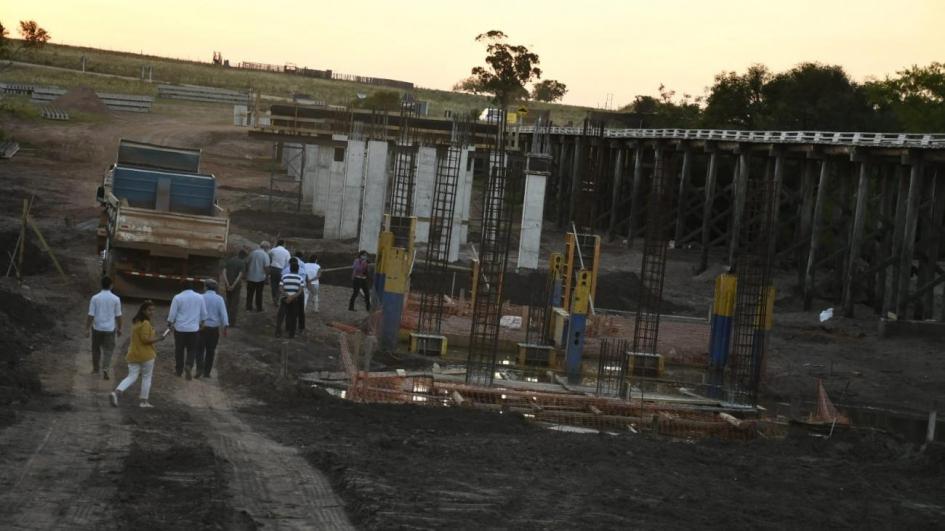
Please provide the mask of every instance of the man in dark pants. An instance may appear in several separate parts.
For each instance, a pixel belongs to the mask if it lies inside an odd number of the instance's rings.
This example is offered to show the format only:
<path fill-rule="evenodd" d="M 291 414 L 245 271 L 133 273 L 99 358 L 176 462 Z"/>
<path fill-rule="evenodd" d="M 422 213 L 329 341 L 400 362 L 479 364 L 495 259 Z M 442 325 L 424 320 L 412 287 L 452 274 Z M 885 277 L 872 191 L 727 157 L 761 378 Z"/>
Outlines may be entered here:
<path fill-rule="evenodd" d="M 361 250 L 353 264 L 352 275 L 353 292 L 349 301 L 349 311 L 355 311 L 354 304 L 357 298 L 359 291 L 363 292 L 367 311 L 370 311 L 370 301 L 369 288 L 370 286 L 368 278 L 369 270 L 369 263 L 367 259 L 367 251 Z"/>
<path fill-rule="evenodd" d="M 283 271 L 288 265 L 291 256 L 290 252 L 286 249 L 284 240 L 279 239 L 276 243 L 276 246 L 271 249 L 269 253 L 270 259 L 270 265 L 269 269 L 270 275 L 271 292 L 274 305 L 279 305 L 279 287 L 282 279 Z"/>
<path fill-rule="evenodd" d="M 262 298 L 265 284 L 269 274 L 270 260 L 268 252 L 270 247 L 269 242 L 263 240 L 258 248 L 252 251 L 249 255 L 247 262 L 246 276 L 247 284 L 247 295 L 246 306 L 247 312 L 253 311 L 253 303 L 255 300 L 255 311 L 262 312 Z"/>
<path fill-rule="evenodd" d="M 93 374 L 99 373 L 100 361 L 104 362 L 101 366 L 103 379 L 108 380 L 111 366 L 116 334 L 121 337 L 122 331 L 122 316 L 120 299 L 111 292 L 112 283 L 110 277 L 103 277 L 101 281 L 101 291 L 91 298 L 85 326 L 86 338 L 91 334 Z"/>
<path fill-rule="evenodd" d="M 228 325 L 228 315 L 224 300 L 217 292 L 217 282 L 208 279 L 205 283 L 206 289 L 202 296 L 207 309 L 207 317 L 199 333 L 200 342 L 198 348 L 198 354 L 196 360 L 196 378 L 205 377 L 210 377 L 215 356 L 215 352 L 221 333 L 225 338 Z"/>
<path fill-rule="evenodd" d="M 174 330 L 175 346 L 175 371 L 178 377 L 185 373 L 187 381 L 192 378 L 191 370 L 196 360 L 199 343 L 199 331 L 207 318 L 207 312 L 206 305 L 202 296 L 193 290 L 197 283 L 196 281 L 173 298 L 168 316 L 168 326 Z M 186 360 L 184 355 L 186 350 Z"/>
<path fill-rule="evenodd" d="M 294 338 L 295 334 L 298 317 L 298 312 L 302 310 L 304 279 L 299 273 L 298 263 L 294 258 L 289 262 L 290 272 L 283 275 L 280 284 L 280 304 L 284 307 L 279 311 L 285 315 L 286 323 L 286 328 L 289 338 Z M 281 337 L 281 323 L 277 323 L 276 337 Z"/>
<path fill-rule="evenodd" d="M 230 322 L 230 326 L 235 326 L 237 319 L 240 303 L 242 283 L 245 275 L 247 253 L 242 248 L 238 254 L 227 259 L 224 265 L 222 278 L 225 296 L 227 314 Z"/>

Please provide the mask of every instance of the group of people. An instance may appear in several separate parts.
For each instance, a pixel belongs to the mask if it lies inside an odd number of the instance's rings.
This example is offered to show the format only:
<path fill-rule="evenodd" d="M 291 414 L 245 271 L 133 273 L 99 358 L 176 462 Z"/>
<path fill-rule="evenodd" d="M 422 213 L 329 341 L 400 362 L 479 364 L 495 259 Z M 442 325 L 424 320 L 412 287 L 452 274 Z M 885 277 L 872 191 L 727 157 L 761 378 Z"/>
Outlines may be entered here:
<path fill-rule="evenodd" d="M 139 407 L 150 408 L 149 396 L 156 353 L 155 345 L 174 332 L 175 373 L 188 379 L 210 377 L 220 336 L 226 336 L 229 323 L 227 308 L 223 298 L 217 292 L 217 281 L 209 279 L 202 281 L 193 281 L 172 299 L 165 332 L 158 335 L 153 324 L 155 304 L 149 300 L 143 301 L 132 320 L 132 326 L 126 358 L 129 373 L 110 394 L 111 405 L 117 406 L 121 395 L 141 377 L 142 381 L 139 397 Z M 91 336 L 93 374 L 102 373 L 103 379 L 108 380 L 116 339 L 122 336 L 123 321 L 120 298 L 111 291 L 112 283 L 111 278 L 105 277 L 101 280 L 101 291 L 91 298 L 85 328 L 86 337 Z M 196 292 L 203 286 L 203 293 Z"/>
<path fill-rule="evenodd" d="M 132 329 L 127 352 L 128 374 L 110 394 L 110 402 L 116 406 L 125 391 L 141 377 L 140 407 L 151 407 L 148 400 L 157 345 L 173 332 L 176 376 L 188 379 L 210 378 L 220 337 L 227 335 L 227 328 L 236 325 L 239 308 L 242 303 L 242 284 L 247 284 L 246 312 L 261 312 L 263 293 L 268 282 L 273 304 L 277 309 L 276 336 L 281 337 L 284 324 L 289 338 L 294 338 L 297 330 L 305 330 L 305 314 L 310 302 L 315 313 L 319 312 L 319 282 L 321 268 L 314 253 L 305 260 L 302 252 L 290 253 L 283 240 L 278 240 L 275 247 L 264 241 L 250 253 L 243 250 L 225 260 L 218 282 L 212 279 L 191 282 L 172 299 L 165 332 L 158 334 L 152 323 L 155 304 L 148 300 L 143 302 L 132 320 Z M 104 379 L 108 380 L 116 339 L 122 336 L 123 323 L 121 301 L 111 290 L 112 280 L 105 276 L 101 282 L 101 291 L 91 298 L 85 328 L 86 337 L 91 337 L 93 374 L 101 372 Z M 366 309 L 370 311 L 370 268 L 367 251 L 360 251 L 352 266 L 353 292 L 349 301 L 349 310 L 353 311 L 358 295 L 363 293 Z M 217 292 L 222 283 L 224 297 Z"/>
<path fill-rule="evenodd" d="M 281 337 L 284 324 L 288 337 L 293 338 L 298 330 L 305 330 L 305 315 L 310 303 L 315 314 L 319 311 L 319 280 L 322 271 L 315 254 L 310 254 L 307 259 L 301 251 L 296 251 L 294 255 L 286 248 L 284 240 L 278 240 L 274 247 L 267 241 L 261 242 L 259 246 L 248 254 L 243 250 L 236 256 L 232 257 L 225 262 L 223 275 L 227 297 L 227 305 L 234 316 L 241 303 L 241 283 L 244 278 L 247 286 L 245 304 L 247 312 L 261 312 L 263 295 L 268 282 L 273 305 L 277 308 L 276 335 Z"/>

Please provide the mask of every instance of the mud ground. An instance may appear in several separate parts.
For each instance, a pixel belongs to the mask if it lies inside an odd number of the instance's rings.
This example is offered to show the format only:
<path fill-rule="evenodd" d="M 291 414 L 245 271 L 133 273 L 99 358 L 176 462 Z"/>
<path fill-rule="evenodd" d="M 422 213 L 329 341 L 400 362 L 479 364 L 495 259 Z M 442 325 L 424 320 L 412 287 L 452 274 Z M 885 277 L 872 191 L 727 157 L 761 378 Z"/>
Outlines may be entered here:
<path fill-rule="evenodd" d="M 355 242 L 320 242 L 318 220 L 268 214 L 266 158 L 272 145 L 246 138 L 246 130 L 230 126 L 231 110 L 226 106 L 160 103 L 146 116 L 114 114 L 93 123 L 24 122 L 3 115 L 3 128 L 24 144 L 14 160 L 0 162 L 0 179 L 7 193 L 0 195 L 0 242 L 8 246 L 23 198 L 35 196 L 34 215 L 67 269 L 68 279 L 59 280 L 41 253 L 28 251 L 23 286 L 9 279 L 0 284 L 0 524 L 7 528 L 165 529 L 344 528 L 393 529 L 494 528 L 679 528 L 938 527 L 945 517 L 945 455 L 939 442 L 922 451 L 908 434 L 868 427 L 838 431 L 828 440 L 798 429 L 784 438 L 743 442 L 677 440 L 636 433 L 592 434 L 562 433 L 528 424 L 518 417 L 445 408 L 354 404 L 295 383 L 294 375 L 317 370 L 339 370 L 337 334 L 327 322 L 362 323 L 367 314 L 348 311 L 345 272 L 323 286 L 320 314 L 310 313 L 305 333 L 293 342 L 273 338 L 274 311 L 267 299 L 264 313 L 241 313 L 239 325 L 223 341 L 213 379 L 188 382 L 174 377 L 171 343 L 160 345 L 150 411 L 134 407 L 135 385 L 117 409 L 109 407 L 105 395 L 115 383 L 90 374 L 89 346 L 80 329 L 96 272 L 94 190 L 121 137 L 203 148 L 205 169 L 219 176 L 223 206 L 238 214 L 232 226 L 236 246 L 282 235 L 297 239 L 296 246 L 323 255 L 323 267 L 349 265 Z M 822 378 L 836 403 L 849 409 L 943 410 L 945 364 L 939 343 L 919 339 L 881 340 L 868 309 L 858 309 L 858 318 L 818 323 L 815 313 L 803 312 L 791 290 L 780 290 L 762 401 L 784 415 L 809 412 L 817 378 Z M 716 271 L 693 275 L 694 251 L 673 250 L 667 270 L 666 303 L 680 313 L 705 316 Z M 617 242 L 604 246 L 604 276 L 614 309 L 633 306 L 636 251 L 626 251 Z M 392 368 L 408 360 L 378 356 L 372 369 Z M 549 231 L 543 242 L 550 250 L 562 235 Z M 114 379 L 126 374 L 118 349 Z M 277 207 L 292 213 L 291 198 L 281 197 Z M 135 302 L 126 300 L 125 314 L 134 313 Z M 284 358 L 290 378 L 280 377 Z"/>

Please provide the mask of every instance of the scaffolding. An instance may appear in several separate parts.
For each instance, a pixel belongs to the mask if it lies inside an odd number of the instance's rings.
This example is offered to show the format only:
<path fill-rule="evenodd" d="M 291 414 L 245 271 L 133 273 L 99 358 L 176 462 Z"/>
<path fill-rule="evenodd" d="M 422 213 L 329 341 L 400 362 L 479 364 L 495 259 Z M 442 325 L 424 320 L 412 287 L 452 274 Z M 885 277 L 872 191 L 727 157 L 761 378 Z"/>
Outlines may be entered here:
<path fill-rule="evenodd" d="M 401 107 L 399 136 L 393 147 L 393 169 L 388 204 L 388 210 L 390 217 L 388 229 L 394 234 L 394 247 L 409 248 L 412 242 L 405 241 L 409 236 L 410 217 L 414 210 L 414 189 L 416 180 L 417 162 L 417 147 L 415 143 L 413 124 L 416 114 L 415 106 L 404 100 Z"/>

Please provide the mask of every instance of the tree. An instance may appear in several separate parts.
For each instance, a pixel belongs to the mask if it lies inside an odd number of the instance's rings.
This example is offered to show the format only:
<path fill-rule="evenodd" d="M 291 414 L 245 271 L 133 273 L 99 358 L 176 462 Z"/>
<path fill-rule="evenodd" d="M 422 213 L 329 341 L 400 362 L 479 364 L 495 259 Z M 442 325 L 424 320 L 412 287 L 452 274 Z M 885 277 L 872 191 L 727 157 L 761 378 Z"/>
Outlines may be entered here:
<path fill-rule="evenodd" d="M 474 76 L 470 76 L 454 84 L 452 88 L 453 91 L 470 93 L 476 95 L 486 92 L 485 88 L 481 86 L 478 78 Z"/>
<path fill-rule="evenodd" d="M 896 129 L 914 132 L 938 132 L 945 131 L 945 63 L 934 62 L 927 66 L 921 67 L 915 65 L 897 72 L 897 77 L 868 82 L 863 86 L 867 99 L 877 113 L 888 121 L 892 121 Z"/>
<path fill-rule="evenodd" d="M 640 114 L 645 127 L 664 128 L 694 128 L 698 126 L 702 110 L 700 106 L 701 98 L 692 99 L 691 95 L 685 94 L 678 101 L 674 101 L 675 91 L 667 89 L 662 83 L 659 87 L 660 98 L 647 95 L 639 95 L 635 97 L 634 101 L 620 108 L 620 112 L 628 112 Z"/>
<path fill-rule="evenodd" d="M 476 79 L 483 92 L 493 95 L 495 103 L 503 109 L 515 100 L 527 98 L 528 92 L 524 87 L 534 79 L 539 79 L 542 71 L 538 67 L 540 61 L 538 55 L 530 51 L 524 45 L 514 45 L 506 43 L 507 35 L 496 29 L 476 36 L 476 42 L 487 43 L 487 55 L 485 59 L 487 66 L 476 66 L 471 71 L 472 77 Z"/>
<path fill-rule="evenodd" d="M 19 26 L 20 26 L 19 30 L 24 42 L 24 46 L 29 47 L 40 47 L 50 40 L 51 36 L 46 30 L 41 27 L 33 20 L 27 21 L 20 21 Z"/>
<path fill-rule="evenodd" d="M 400 95 L 397 91 L 383 90 L 379 90 L 374 92 L 367 97 L 362 99 L 357 99 L 352 102 L 352 107 L 358 108 L 371 109 L 382 111 L 396 111 L 400 109 L 402 104 L 402 100 Z"/>
<path fill-rule="evenodd" d="M 7 36 L 9 35 L 9 31 L 4 27 L 2 23 L 0 23 L 0 49 L 6 46 L 8 42 Z"/>
<path fill-rule="evenodd" d="M 710 88 L 702 118 L 703 126 L 712 128 L 729 129 L 755 129 L 760 127 L 765 113 L 765 103 L 762 89 L 772 76 L 765 65 L 755 64 L 748 68 L 745 74 L 740 75 L 735 72 L 723 72 L 716 75 L 714 85 Z"/>
<path fill-rule="evenodd" d="M 535 101 L 552 102 L 562 99 L 568 90 L 565 84 L 555 80 L 546 79 L 533 85 L 531 96 Z"/>
<path fill-rule="evenodd" d="M 767 116 L 763 127 L 785 130 L 842 130 L 853 131 L 874 129 L 873 111 L 866 98 L 866 93 L 852 81 L 841 66 L 814 63 L 802 63 L 787 71 L 775 75 L 763 86 L 763 91 Z"/>

